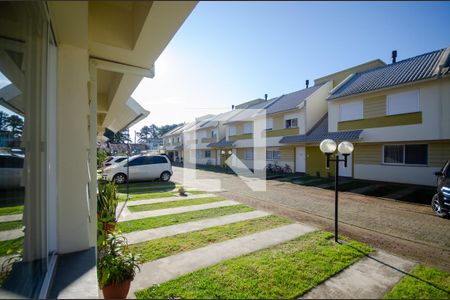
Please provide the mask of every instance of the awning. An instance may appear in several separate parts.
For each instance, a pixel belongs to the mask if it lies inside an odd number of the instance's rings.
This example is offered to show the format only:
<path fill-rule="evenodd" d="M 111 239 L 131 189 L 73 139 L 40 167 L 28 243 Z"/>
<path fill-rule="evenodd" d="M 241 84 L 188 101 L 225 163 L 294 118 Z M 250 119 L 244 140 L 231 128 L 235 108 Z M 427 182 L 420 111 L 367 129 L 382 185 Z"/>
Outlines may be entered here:
<path fill-rule="evenodd" d="M 233 141 L 226 141 L 224 137 L 221 141 L 213 143 L 208 144 L 207 147 L 210 148 L 229 148 L 233 147 Z"/>
<path fill-rule="evenodd" d="M 286 136 L 281 139 L 278 143 L 285 144 L 299 143 L 312 142 L 317 142 L 321 141 L 325 139 L 331 139 L 339 141 L 351 141 L 358 140 L 363 130 L 351 130 L 353 131 L 348 131 L 330 132 L 318 134 L 306 135 L 302 135 Z"/>

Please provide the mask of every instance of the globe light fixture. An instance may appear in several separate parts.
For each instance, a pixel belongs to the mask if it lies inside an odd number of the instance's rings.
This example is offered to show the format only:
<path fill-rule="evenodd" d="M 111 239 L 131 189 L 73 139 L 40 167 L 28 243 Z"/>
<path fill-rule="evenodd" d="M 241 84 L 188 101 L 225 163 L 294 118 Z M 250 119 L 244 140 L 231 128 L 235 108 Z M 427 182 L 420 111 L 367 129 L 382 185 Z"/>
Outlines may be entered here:
<path fill-rule="evenodd" d="M 353 144 L 347 141 L 343 141 L 338 145 L 338 149 L 339 153 L 345 155 L 349 155 L 353 152 L 354 148 Z"/>
<path fill-rule="evenodd" d="M 320 149 L 326 156 L 326 168 L 329 169 L 330 165 L 330 161 L 335 161 L 335 242 L 338 243 L 338 189 L 339 183 L 338 185 L 339 177 L 339 162 L 344 162 L 344 167 L 347 168 L 348 156 L 354 151 L 354 147 L 352 143 L 345 141 L 341 142 L 337 148 L 336 143 L 333 139 L 324 139 L 320 144 Z M 333 160 L 331 158 L 332 154 L 336 151 L 336 147 L 338 151 Z M 344 159 L 339 159 L 339 154 L 342 154 L 344 157 Z"/>
<path fill-rule="evenodd" d="M 230 151 L 229 149 L 228 154 L 231 155 L 232 153 L 231 149 Z"/>
<path fill-rule="evenodd" d="M 221 154 L 224 155 L 225 153 L 225 151 L 223 150 L 221 150 Z"/>
<path fill-rule="evenodd" d="M 336 149 L 336 144 L 334 140 L 330 139 L 324 139 L 320 144 L 320 149 L 323 153 L 328 154 L 334 153 Z"/>

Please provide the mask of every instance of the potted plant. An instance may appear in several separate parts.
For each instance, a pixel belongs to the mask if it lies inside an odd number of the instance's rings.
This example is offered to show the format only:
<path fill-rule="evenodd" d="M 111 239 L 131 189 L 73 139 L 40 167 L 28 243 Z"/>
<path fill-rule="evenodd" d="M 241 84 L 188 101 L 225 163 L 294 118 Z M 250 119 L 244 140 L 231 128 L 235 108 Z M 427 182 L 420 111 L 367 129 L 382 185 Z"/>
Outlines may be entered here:
<path fill-rule="evenodd" d="M 178 190 L 179 196 L 187 196 L 186 191 L 182 185 Z"/>
<path fill-rule="evenodd" d="M 100 183 L 98 187 L 97 202 L 97 217 L 101 227 L 108 233 L 113 231 L 117 222 L 116 217 L 116 211 L 118 204 L 117 189 L 116 185 L 112 182 L 106 182 L 104 183 Z"/>
<path fill-rule="evenodd" d="M 125 237 L 114 233 L 110 233 L 98 249 L 98 267 L 97 265 L 99 285 L 103 293 L 104 299 L 125 299 L 129 291 L 131 281 L 133 280 L 136 274 L 136 270 L 140 270 L 140 257 L 129 250 L 127 241 Z"/>

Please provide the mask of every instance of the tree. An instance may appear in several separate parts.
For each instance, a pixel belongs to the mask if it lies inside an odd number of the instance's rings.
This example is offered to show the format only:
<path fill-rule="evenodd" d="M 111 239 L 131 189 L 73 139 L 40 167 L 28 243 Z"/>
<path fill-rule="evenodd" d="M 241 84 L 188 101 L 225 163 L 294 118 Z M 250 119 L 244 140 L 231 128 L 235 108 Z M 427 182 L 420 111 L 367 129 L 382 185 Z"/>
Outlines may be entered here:
<path fill-rule="evenodd" d="M 6 130 L 7 128 L 7 120 L 9 116 L 8 114 L 2 111 L 0 111 L 0 130 Z"/>
<path fill-rule="evenodd" d="M 6 122 L 7 128 L 8 126 L 11 130 L 13 138 L 14 137 L 19 137 L 22 135 L 24 122 L 22 118 L 16 115 L 11 115 L 7 117 Z"/>
<path fill-rule="evenodd" d="M 156 125 L 152 124 L 153 125 L 142 127 L 140 131 L 138 133 L 139 138 L 138 142 L 141 143 L 148 143 L 150 138 L 155 138 L 159 137 L 159 129 Z"/>
<path fill-rule="evenodd" d="M 122 144 L 131 141 L 129 137 L 128 130 L 126 129 L 115 133 L 107 128 L 106 129 L 104 135 L 108 138 L 110 143 L 117 144 Z"/>
<path fill-rule="evenodd" d="M 170 125 L 164 125 L 160 127 L 159 128 L 159 137 L 163 136 L 163 135 L 177 127 L 183 124 L 172 124 Z"/>

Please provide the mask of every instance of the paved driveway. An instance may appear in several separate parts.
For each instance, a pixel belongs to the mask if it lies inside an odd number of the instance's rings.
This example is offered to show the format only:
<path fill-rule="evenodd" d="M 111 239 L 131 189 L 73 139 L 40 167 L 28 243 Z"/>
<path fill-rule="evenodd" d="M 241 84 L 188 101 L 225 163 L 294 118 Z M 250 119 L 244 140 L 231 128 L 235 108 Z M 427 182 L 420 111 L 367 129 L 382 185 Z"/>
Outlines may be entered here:
<path fill-rule="evenodd" d="M 339 214 L 342 233 L 384 249 L 418 259 L 422 261 L 450 269 L 450 220 L 439 218 L 433 215 L 430 207 L 425 205 L 413 204 L 350 193 L 341 192 L 339 200 L 340 208 Z M 267 181 L 267 190 L 263 192 L 256 192 L 249 189 L 237 176 L 213 172 L 197 170 L 197 179 L 220 179 L 223 188 L 219 193 L 230 199 L 239 201 L 261 209 L 275 211 L 281 214 L 290 216 L 304 222 L 308 222 L 325 229 L 332 230 L 334 222 L 334 191 L 275 181 Z M 183 182 L 183 168 L 174 168 L 173 181 Z M 199 180 L 188 184 L 204 190 L 208 185 Z"/>

